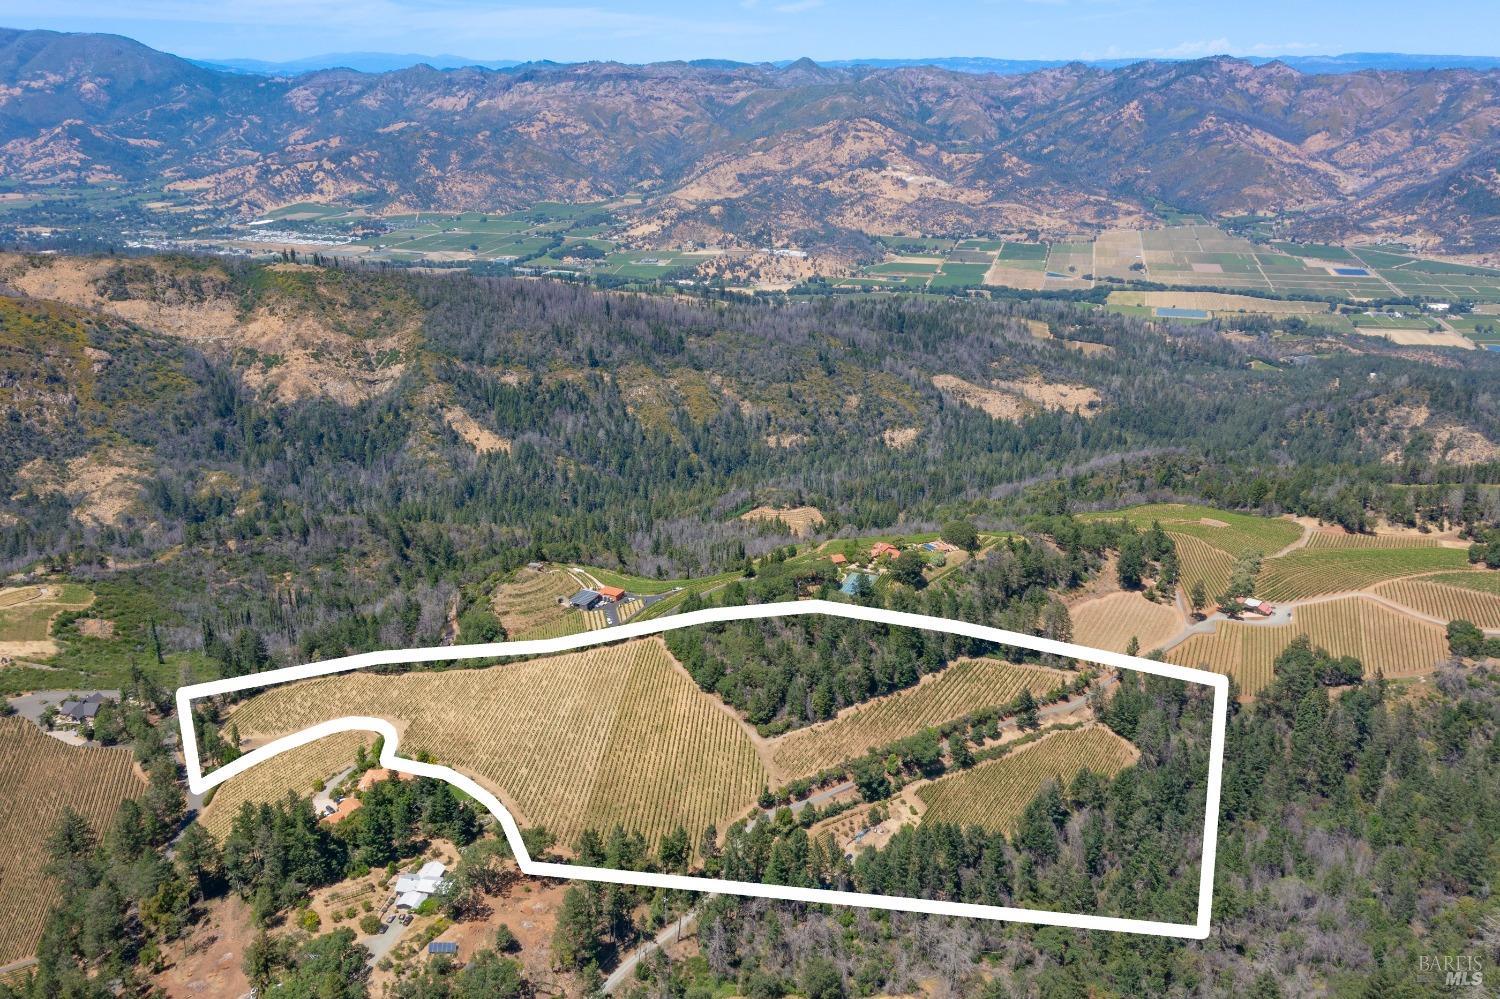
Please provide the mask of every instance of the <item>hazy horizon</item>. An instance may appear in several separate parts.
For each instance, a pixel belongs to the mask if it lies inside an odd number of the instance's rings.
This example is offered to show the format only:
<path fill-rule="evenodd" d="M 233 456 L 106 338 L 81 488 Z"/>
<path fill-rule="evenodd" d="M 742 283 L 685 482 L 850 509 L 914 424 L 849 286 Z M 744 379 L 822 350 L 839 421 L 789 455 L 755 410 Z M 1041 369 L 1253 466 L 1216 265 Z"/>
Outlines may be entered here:
<path fill-rule="evenodd" d="M 1246 57 L 1299 56 L 1382 53 L 1488 56 L 1500 54 L 1500 20 L 1485 0 L 1435 0 L 1418 8 L 1391 0 L 1332 2 L 1316 7 L 1289 0 L 1267 0 L 1251 9 L 1169 0 L 934 0 L 918 8 L 885 0 L 732 0 L 513 4 L 500 7 L 474 0 L 375 0 L 355 6 L 328 0 L 230 0 L 211 6 L 184 5 L 178 0 L 141 0 L 126 12 L 95 0 L 59 0 L 39 14 L 34 3 L 0 0 L 0 22 L 10 27 L 115 33 L 191 59 L 287 62 L 343 53 L 450 56 L 478 62 L 611 60 L 632 63 L 700 59 L 773 62 L 805 57 L 821 60 L 976 58 L 1041 61 L 1180 58 L 1225 54 Z"/>

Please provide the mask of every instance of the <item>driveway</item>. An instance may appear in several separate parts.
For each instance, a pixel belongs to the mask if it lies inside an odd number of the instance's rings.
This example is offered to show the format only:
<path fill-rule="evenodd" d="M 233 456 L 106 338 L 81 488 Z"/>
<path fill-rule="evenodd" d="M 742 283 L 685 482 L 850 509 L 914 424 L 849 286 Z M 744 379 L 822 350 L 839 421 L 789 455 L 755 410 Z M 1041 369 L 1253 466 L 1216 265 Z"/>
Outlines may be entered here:
<path fill-rule="evenodd" d="M 59 707 L 64 701 L 84 698 L 93 693 L 99 693 L 116 700 L 120 698 L 120 690 L 47 690 L 10 698 L 10 703 L 17 713 L 40 725 L 41 716 L 47 707 Z"/>
<path fill-rule="evenodd" d="M 394 949 L 411 927 L 410 925 L 403 925 L 399 919 L 386 926 L 385 932 L 369 937 L 361 937 L 360 941 L 372 954 L 368 965 L 373 968 Z"/>
<path fill-rule="evenodd" d="M 649 942 L 637 948 L 620 963 L 605 979 L 602 990 L 606 994 L 612 994 L 632 976 L 640 961 L 655 951 L 679 940 L 695 926 L 697 917 L 697 909 L 686 912 L 672 923 L 663 929 Z"/>

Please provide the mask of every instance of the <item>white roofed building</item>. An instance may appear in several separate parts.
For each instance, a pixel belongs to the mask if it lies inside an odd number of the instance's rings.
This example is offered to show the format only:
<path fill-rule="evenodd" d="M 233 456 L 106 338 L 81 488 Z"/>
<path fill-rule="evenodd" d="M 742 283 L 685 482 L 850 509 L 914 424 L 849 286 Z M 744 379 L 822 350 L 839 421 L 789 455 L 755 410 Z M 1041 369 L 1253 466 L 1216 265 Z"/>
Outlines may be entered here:
<path fill-rule="evenodd" d="M 440 890 L 445 880 L 445 867 L 440 861 L 430 861 L 422 866 L 418 872 L 399 876 L 396 880 L 394 887 L 397 896 L 395 905 L 399 909 L 414 909 L 433 894 Z"/>

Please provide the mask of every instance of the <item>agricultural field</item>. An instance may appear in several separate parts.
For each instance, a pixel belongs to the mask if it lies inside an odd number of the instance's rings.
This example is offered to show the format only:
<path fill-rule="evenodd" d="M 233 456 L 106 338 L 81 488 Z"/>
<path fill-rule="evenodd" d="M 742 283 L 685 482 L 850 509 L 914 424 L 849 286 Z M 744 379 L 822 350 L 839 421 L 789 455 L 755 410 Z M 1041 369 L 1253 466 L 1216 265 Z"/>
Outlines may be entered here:
<path fill-rule="evenodd" d="M 1429 535 L 1416 534 L 1352 534 L 1336 528 L 1312 530 L 1304 547 L 1309 550 L 1332 549 L 1376 549 L 1431 548 L 1445 547 L 1440 539 Z"/>
<path fill-rule="evenodd" d="M 1142 653 L 1161 647 L 1184 627 L 1185 623 L 1171 604 L 1153 602 L 1136 592 L 1123 591 L 1087 601 L 1072 608 L 1073 638 L 1076 643 L 1110 651 L 1125 652 L 1133 637 Z"/>
<path fill-rule="evenodd" d="M 1229 621 L 1218 621 L 1212 634 L 1195 635 L 1166 653 L 1165 660 L 1184 666 L 1203 668 L 1234 677 L 1243 695 L 1255 695 L 1274 678 L 1274 659 L 1297 637 L 1305 634 L 1314 645 L 1338 656 L 1349 655 L 1360 659 L 1370 677 L 1378 672 L 1390 677 L 1428 673 L 1448 655 L 1444 630 L 1362 597 L 1348 597 L 1297 607 L 1291 624 L 1275 625 Z"/>
<path fill-rule="evenodd" d="M 1080 519 L 1124 519 L 1141 528 L 1147 528 L 1156 521 L 1169 533 L 1194 537 L 1237 558 L 1253 551 L 1270 556 L 1301 538 L 1303 529 L 1294 521 L 1276 518 L 1269 518 L 1187 504 L 1150 504 L 1120 510 L 1084 514 Z"/>
<path fill-rule="evenodd" d="M 511 639 L 529 639 L 555 637 L 586 630 L 587 624 L 584 613 L 558 603 L 559 598 L 566 599 L 586 585 L 568 572 L 559 570 L 538 572 L 521 568 L 510 582 L 503 583 L 497 588 L 492 601 L 492 609 Z"/>
<path fill-rule="evenodd" d="M 1057 731 L 995 760 L 935 781 L 918 789 L 916 793 L 926 807 L 921 821 L 976 825 L 991 831 L 1013 836 L 1020 816 L 1048 780 L 1067 786 L 1084 768 L 1103 775 L 1113 776 L 1134 762 L 1138 755 L 1134 746 L 1105 727 L 1096 725 L 1074 730 Z"/>
<path fill-rule="evenodd" d="M 775 740 L 772 759 L 781 782 L 805 777 L 863 755 L 866 751 L 985 708 L 1004 706 L 1026 688 L 1037 696 L 1070 682 L 1072 676 L 1064 671 L 1014 664 L 994 659 L 962 660 L 937 673 L 928 675 L 916 686 L 845 710 L 837 718 L 789 733 Z"/>
<path fill-rule="evenodd" d="M 400 753 L 409 756 L 422 749 L 494 789 L 525 825 L 543 826 L 568 845 L 587 827 L 603 828 L 619 822 L 654 840 L 680 824 L 695 834 L 712 822 L 722 828 L 749 808 L 770 778 L 747 728 L 715 698 L 703 692 L 674 661 L 658 638 L 485 668 L 379 676 L 357 672 L 273 688 L 244 703 L 231 717 L 243 736 L 273 736 L 294 732 L 327 719 L 351 714 L 387 717 L 404 729 Z"/>
<path fill-rule="evenodd" d="M 253 767 L 219 785 L 197 820 L 220 841 L 229 835 L 229 828 L 242 805 L 247 802 L 253 805 L 274 804 L 294 791 L 299 798 L 321 789 L 331 776 L 354 765 L 354 755 L 360 746 L 373 746 L 376 737 L 368 732 L 339 732 L 282 754 L 273 761 Z"/>
<path fill-rule="evenodd" d="M 1438 571 L 1463 569 L 1468 565 L 1466 552 L 1460 549 L 1436 547 L 1343 547 L 1339 548 L 1311 548 L 1294 551 L 1283 557 L 1265 560 L 1257 583 L 1256 596 L 1273 601 L 1293 600 L 1331 593 L 1360 590 L 1382 581 L 1399 577 Z"/>
<path fill-rule="evenodd" d="M 1112 306 L 1133 306 L 1151 309 L 1166 308 L 1201 310 L 1211 315 L 1248 313 L 1274 315 L 1309 315 L 1329 312 L 1329 307 L 1326 303 L 1263 298 L 1237 294 L 1191 291 L 1114 291 L 1109 294 L 1108 304 Z"/>
<path fill-rule="evenodd" d="M 1235 560 L 1230 554 L 1193 536 L 1168 531 L 1176 546 L 1179 562 L 1180 586 L 1190 595 L 1197 584 L 1202 584 L 1204 594 L 1211 600 L 1226 590 L 1230 581 Z"/>
<path fill-rule="evenodd" d="M 1423 614 L 1444 620 L 1464 619 L 1484 629 L 1500 629 L 1500 573 L 1473 573 L 1492 586 L 1490 590 L 1462 585 L 1463 578 L 1472 574 L 1444 574 L 1397 580 L 1380 584 L 1373 588 L 1374 593 Z"/>
<path fill-rule="evenodd" d="M 93 601 L 93 595 L 87 588 L 77 584 L 48 583 L 0 590 L 0 658 L 47 658 L 58 653 L 58 646 L 52 635 L 52 622 L 63 611 L 84 609 Z"/>
<path fill-rule="evenodd" d="M 0 809 L 0 839 L 7 847 L 0 854 L 0 966 L 31 955 L 41 937 L 44 919 L 54 899 L 56 888 L 43 872 L 46 861 L 46 841 L 67 807 L 84 816 L 102 836 L 122 800 L 142 794 L 146 786 L 127 748 L 74 747 L 44 734 L 30 721 L 17 717 L 0 718 L 0 769 L 11 801 L 24 801 L 27 807 Z"/>

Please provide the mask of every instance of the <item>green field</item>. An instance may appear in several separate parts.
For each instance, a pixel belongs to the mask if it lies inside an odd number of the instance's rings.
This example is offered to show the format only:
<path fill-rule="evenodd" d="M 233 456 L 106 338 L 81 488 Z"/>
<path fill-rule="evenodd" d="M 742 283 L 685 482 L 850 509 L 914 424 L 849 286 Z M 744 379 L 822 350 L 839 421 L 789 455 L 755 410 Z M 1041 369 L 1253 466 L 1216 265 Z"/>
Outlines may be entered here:
<path fill-rule="evenodd" d="M 1269 556 L 1298 540 L 1302 534 L 1301 526 L 1289 520 L 1275 519 L 1187 504 L 1151 504 L 1114 511 L 1085 514 L 1079 519 L 1125 519 L 1139 527 L 1149 527 L 1154 520 L 1169 532 L 1197 538 L 1230 555 L 1237 557 L 1253 552 Z"/>
<path fill-rule="evenodd" d="M 1330 593 L 1359 590 L 1382 580 L 1441 570 L 1457 570 L 1467 565 L 1467 553 L 1461 549 L 1439 548 L 1319 548 L 1295 551 L 1282 558 L 1266 560 L 1257 584 L 1257 595 L 1271 601 L 1303 598 Z"/>

